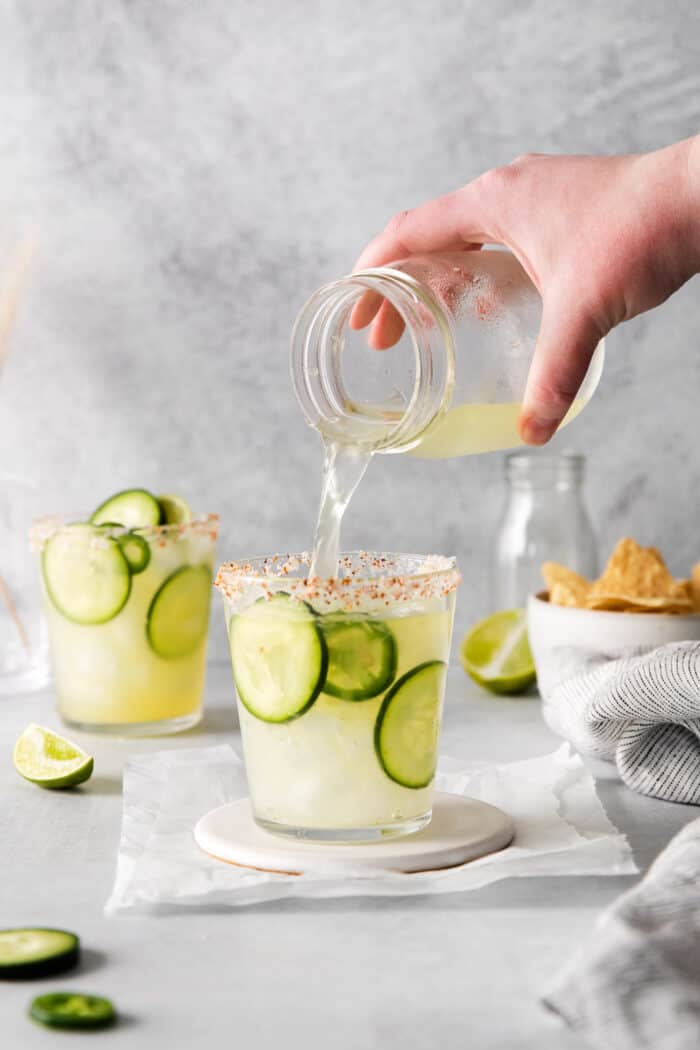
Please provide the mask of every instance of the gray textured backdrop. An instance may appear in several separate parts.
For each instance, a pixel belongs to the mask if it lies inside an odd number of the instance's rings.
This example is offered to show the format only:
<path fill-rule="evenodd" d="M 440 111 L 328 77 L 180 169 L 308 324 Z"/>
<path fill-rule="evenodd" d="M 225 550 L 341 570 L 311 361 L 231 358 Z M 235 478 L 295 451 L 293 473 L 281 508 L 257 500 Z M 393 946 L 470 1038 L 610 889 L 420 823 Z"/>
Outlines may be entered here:
<path fill-rule="evenodd" d="M 211 0 L 0 0 L 0 230 L 34 224 L 40 233 L 37 264 L 0 390 L 3 461 L 41 485 L 47 509 L 87 506 L 120 486 L 139 484 L 183 492 L 197 505 L 223 514 L 222 556 L 308 546 L 319 488 L 320 444 L 302 423 L 288 381 L 288 335 L 297 307 L 319 283 L 347 271 L 364 242 L 395 212 L 448 189 L 524 151 L 637 151 L 661 145 L 700 130 L 700 8 L 695 0 L 680 3 L 616 0 L 392 2 L 369 0 L 310 2 Z M 590 457 L 589 504 L 604 548 L 623 531 L 664 547 L 677 571 L 700 553 L 696 522 L 700 475 L 698 398 L 700 394 L 700 310 L 696 280 L 660 310 L 625 326 L 610 337 L 607 372 L 595 401 L 566 437 Z M 501 504 L 500 455 L 427 464 L 405 457 L 377 457 L 348 516 L 346 544 L 456 552 L 465 571 L 459 626 L 489 606 L 483 568 L 489 536 Z"/>

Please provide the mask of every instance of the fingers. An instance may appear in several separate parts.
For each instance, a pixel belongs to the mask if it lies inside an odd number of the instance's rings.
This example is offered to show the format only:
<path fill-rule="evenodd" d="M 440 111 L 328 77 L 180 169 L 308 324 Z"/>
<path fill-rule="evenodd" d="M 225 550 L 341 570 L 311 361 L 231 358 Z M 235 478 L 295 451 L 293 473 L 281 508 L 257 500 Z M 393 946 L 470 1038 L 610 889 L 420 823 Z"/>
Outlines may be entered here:
<path fill-rule="evenodd" d="M 604 335 L 590 313 L 578 307 L 574 312 L 567 302 L 545 301 L 541 325 L 536 348 L 529 374 L 519 422 L 520 435 L 527 444 L 536 445 L 545 444 L 553 435 L 575 398 L 598 343 Z"/>
<path fill-rule="evenodd" d="M 369 346 L 376 350 L 384 350 L 389 348 L 399 341 L 405 326 L 402 317 L 392 304 L 385 300 L 382 304 L 372 325 L 368 339 Z"/>
<path fill-rule="evenodd" d="M 415 253 L 471 249 L 496 238 L 488 229 L 484 196 L 479 187 L 480 179 L 462 188 L 428 202 L 410 211 L 400 213 L 391 220 L 385 229 L 363 251 L 355 266 L 355 270 L 377 267 Z"/>
<path fill-rule="evenodd" d="M 411 211 L 400 213 L 391 220 L 385 229 L 364 249 L 353 270 L 374 268 L 416 253 L 455 250 L 478 250 L 484 242 L 497 239 L 495 233 L 480 232 L 482 224 L 477 217 L 486 213 L 483 205 L 479 205 L 480 194 L 477 189 L 478 180 L 459 190 L 426 203 Z M 385 349 L 394 344 L 401 336 L 404 326 L 399 314 L 376 293 L 367 291 L 352 310 L 349 322 L 350 329 L 359 330 L 374 321 L 368 343 L 375 349 Z"/>
<path fill-rule="evenodd" d="M 349 321 L 349 327 L 354 330 L 359 330 L 367 326 L 373 319 L 376 315 L 383 301 L 383 297 L 378 293 L 371 291 L 367 291 L 361 297 L 352 309 Z"/>

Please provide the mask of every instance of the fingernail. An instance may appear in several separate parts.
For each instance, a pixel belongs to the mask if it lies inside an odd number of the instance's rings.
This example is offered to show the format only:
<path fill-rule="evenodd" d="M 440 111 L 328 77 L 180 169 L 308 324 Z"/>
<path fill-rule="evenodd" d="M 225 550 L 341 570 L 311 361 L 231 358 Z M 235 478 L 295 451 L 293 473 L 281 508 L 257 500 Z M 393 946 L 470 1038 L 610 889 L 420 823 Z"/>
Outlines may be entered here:
<path fill-rule="evenodd" d="M 526 443 L 532 445 L 540 445 L 544 444 L 551 438 L 557 427 L 557 420 L 546 420 L 533 416 L 528 416 L 523 423 L 521 430 L 521 435 Z"/>

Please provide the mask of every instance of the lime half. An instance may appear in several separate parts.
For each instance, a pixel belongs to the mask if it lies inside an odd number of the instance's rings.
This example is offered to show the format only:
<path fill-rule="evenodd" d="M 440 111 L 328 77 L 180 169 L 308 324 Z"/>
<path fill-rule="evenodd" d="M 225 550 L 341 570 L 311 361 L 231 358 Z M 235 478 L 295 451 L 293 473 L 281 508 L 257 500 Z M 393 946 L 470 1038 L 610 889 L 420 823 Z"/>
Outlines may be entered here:
<path fill-rule="evenodd" d="M 74 744 L 45 728 L 31 723 L 24 731 L 16 743 L 13 756 L 15 769 L 27 780 L 44 788 L 64 788 L 76 786 L 89 778 L 93 770 L 93 758 Z"/>
<path fill-rule="evenodd" d="M 192 512 L 187 502 L 182 498 L 176 495 L 168 494 L 157 496 L 161 510 L 162 522 L 169 525 L 174 524 L 188 524 L 192 519 Z"/>
<path fill-rule="evenodd" d="M 522 693 L 535 682 L 536 672 L 528 641 L 526 626 L 526 614 L 522 608 L 499 612 L 478 623 L 464 638 L 460 652 L 462 664 L 466 672 L 478 683 L 493 693 L 508 695 Z"/>

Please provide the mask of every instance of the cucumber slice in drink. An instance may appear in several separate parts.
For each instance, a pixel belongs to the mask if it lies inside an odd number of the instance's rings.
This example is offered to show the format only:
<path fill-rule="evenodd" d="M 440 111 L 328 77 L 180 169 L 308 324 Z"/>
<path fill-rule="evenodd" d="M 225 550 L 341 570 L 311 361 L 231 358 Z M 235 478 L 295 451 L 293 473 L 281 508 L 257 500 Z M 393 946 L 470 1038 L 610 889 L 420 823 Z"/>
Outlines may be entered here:
<path fill-rule="evenodd" d="M 361 617 L 326 617 L 323 623 L 323 632 L 328 650 L 328 669 L 323 691 L 337 698 L 352 701 L 360 701 L 374 697 L 388 688 L 395 676 L 397 659 L 395 639 L 390 629 L 382 622 Z"/>
<path fill-rule="evenodd" d="M 128 528 L 154 526 L 161 523 L 162 515 L 160 504 L 152 494 L 143 489 L 131 489 L 119 492 L 101 504 L 92 515 L 90 520 L 93 525 L 100 525 L 106 523 L 117 523 Z"/>
<path fill-rule="evenodd" d="M 375 749 L 382 768 L 393 781 L 407 788 L 418 789 L 428 786 L 434 777 L 437 761 L 440 707 L 447 667 L 443 661 L 429 661 L 410 670 L 397 681 L 384 698 L 375 724 Z"/>
<path fill-rule="evenodd" d="M 42 570 L 47 593 L 54 607 L 66 618 L 78 624 L 99 624 L 107 622 L 117 615 L 127 602 L 131 588 L 131 574 L 128 563 L 117 540 L 100 534 L 92 525 L 79 523 L 64 527 L 48 539 L 42 554 Z"/>
<path fill-rule="evenodd" d="M 252 715 L 265 722 L 284 723 L 300 716 L 311 707 L 323 689 L 328 663 L 327 646 L 316 616 L 308 605 L 285 594 L 279 594 L 270 599 L 261 599 L 232 620 L 230 633 L 233 673 L 240 701 Z"/>
<path fill-rule="evenodd" d="M 42 977 L 67 971 L 75 966 L 79 960 L 80 950 L 79 938 L 73 933 L 57 929 L 33 928 L 0 929 L 0 979 L 28 979 Z"/>
<path fill-rule="evenodd" d="M 32 1019 L 50 1027 L 69 1029 L 93 1029 L 102 1028 L 112 1025 L 116 1019 L 116 1012 L 110 1000 L 100 997 L 71 992 L 58 992 L 38 996 L 32 1001 L 29 1012 Z"/>
<path fill-rule="evenodd" d="M 152 599 L 147 616 L 147 635 L 150 646 L 156 654 L 166 659 L 174 659 L 186 656 L 196 648 L 207 634 L 212 585 L 212 573 L 208 566 L 200 565 L 196 566 L 186 565 L 173 572 L 161 585 Z"/>
<path fill-rule="evenodd" d="M 192 512 L 187 502 L 182 498 L 176 495 L 166 494 L 157 497 L 161 510 L 161 519 L 163 524 L 184 524 L 189 523 L 192 519 Z"/>
<path fill-rule="evenodd" d="M 116 538 L 122 552 L 127 561 L 130 571 L 134 576 L 146 570 L 151 558 L 150 546 L 145 538 L 133 532 L 129 532 Z"/>

